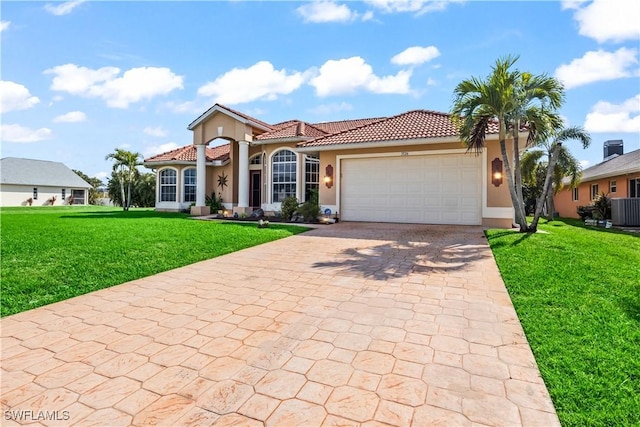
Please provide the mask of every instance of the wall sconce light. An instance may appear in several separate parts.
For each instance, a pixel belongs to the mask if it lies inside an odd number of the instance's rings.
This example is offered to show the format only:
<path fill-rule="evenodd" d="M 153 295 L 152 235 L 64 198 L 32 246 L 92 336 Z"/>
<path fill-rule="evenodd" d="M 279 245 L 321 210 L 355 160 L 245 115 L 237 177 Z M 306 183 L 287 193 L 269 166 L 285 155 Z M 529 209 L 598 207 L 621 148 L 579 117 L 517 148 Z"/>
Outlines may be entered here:
<path fill-rule="evenodd" d="M 327 188 L 331 188 L 333 185 L 333 168 L 331 165 L 327 165 L 326 169 L 325 170 L 324 182 Z"/>
<path fill-rule="evenodd" d="M 501 185 L 503 181 L 503 163 L 500 159 L 496 157 L 491 163 L 492 175 L 492 184 L 497 187 Z"/>

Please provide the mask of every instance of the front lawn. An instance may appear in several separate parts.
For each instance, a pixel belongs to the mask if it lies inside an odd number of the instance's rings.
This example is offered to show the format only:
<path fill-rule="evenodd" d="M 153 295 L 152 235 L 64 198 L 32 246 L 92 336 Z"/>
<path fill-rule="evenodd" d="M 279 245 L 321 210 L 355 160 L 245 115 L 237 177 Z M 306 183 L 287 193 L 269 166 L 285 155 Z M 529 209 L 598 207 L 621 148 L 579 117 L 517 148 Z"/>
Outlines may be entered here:
<path fill-rule="evenodd" d="M 539 228 L 548 234 L 541 233 L 526 235 L 498 230 L 488 230 L 487 236 L 502 275 L 552 398 L 561 422 L 565 426 L 623 426 L 640 425 L 640 236 L 599 228 L 586 228 L 573 219 L 542 223 Z"/>
<path fill-rule="evenodd" d="M 0 208 L 1 240 L 0 249 L 1 271 L 0 310 L 2 317 L 100 289 L 186 265 L 303 232 L 306 228 L 273 223 L 269 228 L 258 229 L 256 224 L 239 224 L 192 220 L 186 214 L 162 213 L 147 209 L 134 209 L 125 213 L 121 209 L 94 207 L 29 207 L 29 208 Z"/>

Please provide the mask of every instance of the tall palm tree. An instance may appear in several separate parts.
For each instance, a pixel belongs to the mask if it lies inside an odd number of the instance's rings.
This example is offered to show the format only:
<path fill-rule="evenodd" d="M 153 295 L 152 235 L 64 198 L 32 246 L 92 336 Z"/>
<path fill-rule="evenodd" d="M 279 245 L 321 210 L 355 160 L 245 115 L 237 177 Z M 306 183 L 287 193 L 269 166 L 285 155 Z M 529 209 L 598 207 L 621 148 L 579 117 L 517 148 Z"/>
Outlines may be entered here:
<path fill-rule="evenodd" d="M 131 196 L 131 188 L 134 181 L 137 177 L 139 173 L 137 169 L 137 166 L 141 165 L 140 158 L 143 156 L 139 153 L 116 148 L 114 152 L 109 154 L 104 158 L 107 160 L 114 160 L 113 169 L 114 173 L 118 176 L 120 184 L 121 193 L 123 204 L 123 210 L 128 211 L 130 206 Z M 125 197 L 125 183 L 127 186 L 127 197 Z"/>
<path fill-rule="evenodd" d="M 521 232 L 536 231 L 528 226 L 524 205 L 521 174 L 519 163 L 519 137 L 522 127 L 527 126 L 529 134 L 524 146 L 530 146 L 541 136 L 547 136 L 560 121 L 560 117 L 556 112 L 564 98 L 564 91 L 560 82 L 546 75 L 535 76 L 529 73 L 524 73 L 511 68 L 519 58 L 516 56 L 509 56 L 497 60 L 490 75 L 485 80 L 474 77 L 459 83 L 454 90 L 454 101 L 451 112 L 454 122 L 459 126 L 461 138 L 469 150 L 481 152 L 484 147 L 487 129 L 490 123 L 497 123 L 499 130 L 498 138 L 511 199 L 515 212 L 515 221 L 520 227 Z M 509 134 L 512 138 L 515 165 L 512 167 L 505 142 Z"/>
<path fill-rule="evenodd" d="M 542 167 L 546 168 L 546 174 L 541 194 L 538 198 L 531 227 L 536 229 L 546 199 L 548 219 L 552 219 L 554 210 L 553 195 L 562 189 L 564 185 L 563 181 L 565 177 L 569 178 L 569 188 L 574 188 L 579 184 L 581 177 L 581 167 L 578 161 L 563 144 L 571 140 L 578 140 L 585 149 L 591 144 L 591 137 L 583 128 L 576 126 L 558 130 L 550 139 L 544 139 L 538 145 L 543 149 L 530 150 L 522 155 L 522 174 L 529 180 L 534 177 L 536 168 Z M 546 162 L 542 161 L 546 156 Z"/>

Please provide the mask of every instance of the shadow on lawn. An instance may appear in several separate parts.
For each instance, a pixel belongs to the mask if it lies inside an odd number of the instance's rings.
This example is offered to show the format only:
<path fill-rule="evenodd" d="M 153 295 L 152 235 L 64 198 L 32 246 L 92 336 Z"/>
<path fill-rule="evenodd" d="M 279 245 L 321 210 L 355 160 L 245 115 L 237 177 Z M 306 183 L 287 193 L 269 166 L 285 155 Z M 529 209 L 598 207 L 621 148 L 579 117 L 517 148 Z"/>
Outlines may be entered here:
<path fill-rule="evenodd" d="M 498 248 L 506 246 L 516 246 L 528 239 L 536 233 L 521 233 L 514 231 L 504 231 L 502 232 L 496 233 L 489 236 L 487 238 L 491 246 L 491 247 Z M 513 236 L 515 235 L 519 236 L 516 240 L 510 243 L 508 240 L 504 240 L 504 238 Z"/>

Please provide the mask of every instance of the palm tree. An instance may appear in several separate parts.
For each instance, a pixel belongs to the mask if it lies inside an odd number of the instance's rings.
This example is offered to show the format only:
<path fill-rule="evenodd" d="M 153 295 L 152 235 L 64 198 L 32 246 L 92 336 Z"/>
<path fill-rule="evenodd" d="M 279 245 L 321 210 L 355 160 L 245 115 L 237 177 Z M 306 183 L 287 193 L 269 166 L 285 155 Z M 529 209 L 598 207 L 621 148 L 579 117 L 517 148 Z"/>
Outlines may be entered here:
<path fill-rule="evenodd" d="M 536 168 L 546 168 L 545 178 L 541 193 L 538 198 L 531 227 L 536 229 L 546 198 L 547 214 L 549 219 L 553 219 L 553 195 L 562 189 L 564 185 L 563 181 L 565 177 L 569 178 L 569 188 L 574 188 L 579 184 L 581 176 L 581 167 L 578 161 L 562 143 L 571 140 L 578 140 L 585 149 L 591 144 L 591 137 L 583 128 L 575 126 L 574 127 L 564 128 L 556 132 L 551 139 L 542 140 L 539 144 L 543 149 L 531 150 L 523 154 L 521 163 L 523 176 L 528 180 L 534 179 Z M 541 160 L 546 157 L 546 162 Z"/>
<path fill-rule="evenodd" d="M 120 185 L 121 193 L 123 204 L 123 210 L 128 211 L 130 206 L 131 198 L 131 189 L 133 182 L 137 177 L 139 173 L 136 167 L 142 164 L 140 161 L 141 154 L 137 152 L 132 152 L 118 148 L 116 148 L 114 152 L 109 154 L 104 158 L 107 160 L 114 160 L 113 171 L 118 178 Z M 125 197 L 125 182 L 127 186 L 127 197 Z"/>
<path fill-rule="evenodd" d="M 484 80 L 474 77 L 459 83 L 454 90 L 454 101 L 451 112 L 454 122 L 459 126 L 461 139 L 470 151 L 481 152 L 484 147 L 487 129 L 490 123 L 497 123 L 499 130 L 498 138 L 512 203 L 515 211 L 515 220 L 522 232 L 536 231 L 527 224 L 522 191 L 522 181 L 518 155 L 515 155 L 514 166 L 510 162 L 506 144 L 507 135 L 512 136 L 513 152 L 520 153 L 519 138 L 521 128 L 526 126 L 529 133 L 524 147 L 529 146 L 541 137 L 547 136 L 560 122 L 560 118 L 556 111 L 562 103 L 564 96 L 562 84 L 554 78 L 543 75 L 534 76 L 511 68 L 517 60 L 518 56 L 508 56 L 497 60 L 490 75 Z"/>

